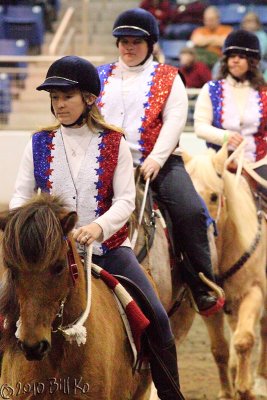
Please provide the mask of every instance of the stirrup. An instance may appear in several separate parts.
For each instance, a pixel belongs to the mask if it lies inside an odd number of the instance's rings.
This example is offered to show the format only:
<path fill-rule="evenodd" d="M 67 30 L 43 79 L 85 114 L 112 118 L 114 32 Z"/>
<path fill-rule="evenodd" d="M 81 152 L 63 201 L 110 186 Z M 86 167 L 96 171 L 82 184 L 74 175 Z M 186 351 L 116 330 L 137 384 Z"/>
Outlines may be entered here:
<path fill-rule="evenodd" d="M 200 271 L 199 276 L 203 283 L 205 283 L 216 295 L 217 299 L 216 304 L 205 310 L 199 310 L 191 290 L 190 289 L 187 284 L 187 289 L 192 306 L 196 312 L 203 316 L 208 317 L 214 314 L 220 310 L 224 305 L 225 301 L 225 297 L 224 290 L 220 287 L 214 282 L 209 279 L 201 272 Z"/>

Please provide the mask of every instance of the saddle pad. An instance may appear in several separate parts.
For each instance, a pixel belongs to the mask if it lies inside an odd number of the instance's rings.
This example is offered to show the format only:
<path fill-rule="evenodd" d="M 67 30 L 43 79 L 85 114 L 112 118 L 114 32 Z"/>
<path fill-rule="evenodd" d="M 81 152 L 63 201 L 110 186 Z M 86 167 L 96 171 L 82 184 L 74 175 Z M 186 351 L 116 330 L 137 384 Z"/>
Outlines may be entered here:
<path fill-rule="evenodd" d="M 133 353 L 134 357 L 134 366 L 137 361 L 137 353 L 139 353 L 141 348 L 141 338 L 143 333 L 146 329 L 150 323 L 137 304 L 126 290 L 115 277 L 102 268 L 92 263 L 92 269 L 106 284 L 113 292 L 117 301 L 119 308 L 128 336 Z"/>

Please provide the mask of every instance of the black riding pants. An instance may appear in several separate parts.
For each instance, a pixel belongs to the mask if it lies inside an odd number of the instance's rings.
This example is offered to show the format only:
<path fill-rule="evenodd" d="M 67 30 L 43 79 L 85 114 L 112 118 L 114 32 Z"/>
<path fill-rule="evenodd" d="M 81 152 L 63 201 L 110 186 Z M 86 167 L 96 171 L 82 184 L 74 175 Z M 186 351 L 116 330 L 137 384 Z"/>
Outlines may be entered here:
<path fill-rule="evenodd" d="M 183 249 L 186 253 L 189 259 L 191 265 L 196 273 L 195 277 L 192 277 L 191 284 L 197 287 L 200 283 L 197 273 L 202 271 L 209 279 L 214 280 L 213 276 L 211 262 L 207 232 L 205 211 L 199 196 L 194 187 L 190 177 L 185 169 L 183 161 L 180 156 L 171 155 L 162 168 L 156 178 L 151 185 L 152 189 L 156 192 L 159 201 L 163 203 L 167 209 L 172 221 L 174 244 L 178 250 Z"/>
<path fill-rule="evenodd" d="M 144 293 L 152 306 L 158 322 L 158 327 L 157 332 L 153 332 L 149 327 L 148 331 L 150 335 L 150 339 L 158 345 L 163 347 L 167 345 L 173 337 L 168 316 L 155 291 L 144 272 L 140 266 L 132 248 L 122 246 L 111 250 L 105 254 L 100 256 L 96 255 L 93 255 L 92 261 L 107 271 L 112 274 L 125 276 L 134 282 Z"/>

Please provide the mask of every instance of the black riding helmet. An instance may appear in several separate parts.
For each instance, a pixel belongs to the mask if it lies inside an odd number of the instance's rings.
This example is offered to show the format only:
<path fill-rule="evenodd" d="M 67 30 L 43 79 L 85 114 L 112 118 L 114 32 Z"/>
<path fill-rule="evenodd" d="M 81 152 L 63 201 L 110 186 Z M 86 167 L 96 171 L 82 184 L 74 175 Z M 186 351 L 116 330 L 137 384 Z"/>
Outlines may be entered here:
<path fill-rule="evenodd" d="M 65 90 L 76 88 L 83 92 L 88 92 L 98 97 L 100 93 L 100 88 L 101 88 L 99 76 L 96 68 L 88 61 L 82 58 L 75 56 L 65 56 L 55 61 L 49 68 L 44 82 L 35 89 L 40 90 L 44 90 L 50 92 L 52 89 Z M 87 117 L 92 106 L 86 104 L 85 112 L 72 124 L 68 125 L 64 125 L 70 127 L 76 125 L 81 125 Z M 51 103 L 51 110 L 54 115 L 53 108 Z"/>
<path fill-rule="evenodd" d="M 145 62 L 153 52 L 153 45 L 158 41 L 159 37 L 159 30 L 157 21 L 153 15 L 149 12 L 141 8 L 134 8 L 123 12 L 117 18 L 114 23 L 112 32 L 113 36 L 117 38 L 117 47 L 120 38 L 127 36 L 139 37 L 145 39 L 148 45 L 148 52 L 146 57 L 141 64 Z"/>
<path fill-rule="evenodd" d="M 49 91 L 52 89 L 66 89 L 77 88 L 83 91 L 89 92 L 93 94 L 98 97 L 100 93 L 100 82 L 97 70 L 90 62 L 82 58 L 75 56 L 65 56 L 55 61 L 49 68 L 45 80 L 41 85 L 36 88 L 38 90 L 44 90 Z"/>
<path fill-rule="evenodd" d="M 118 16 L 114 23 L 112 33 L 114 37 L 119 38 L 125 36 L 133 36 L 146 38 L 154 44 L 158 41 L 159 37 L 159 30 L 157 21 L 153 15 L 149 12 L 141 8 L 134 8 L 123 12 Z"/>
<path fill-rule="evenodd" d="M 239 29 L 230 33 L 225 40 L 223 48 L 223 54 L 227 56 L 234 53 L 243 54 L 248 57 L 251 57 L 259 60 L 261 57 L 260 45 L 259 40 L 257 36 L 251 32 L 241 29 Z"/>

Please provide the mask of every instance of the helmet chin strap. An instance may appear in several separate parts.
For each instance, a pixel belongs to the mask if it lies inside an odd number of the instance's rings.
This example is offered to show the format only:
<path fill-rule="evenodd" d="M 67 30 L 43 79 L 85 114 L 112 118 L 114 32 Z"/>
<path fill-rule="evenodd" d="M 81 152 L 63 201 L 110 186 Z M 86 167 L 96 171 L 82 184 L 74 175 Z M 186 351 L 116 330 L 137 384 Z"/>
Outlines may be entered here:
<path fill-rule="evenodd" d="M 71 124 L 61 124 L 65 127 L 71 127 L 76 125 L 81 126 L 83 125 L 85 119 L 86 121 L 92 106 L 87 104 L 86 107 L 85 111 L 80 115 L 76 121 Z"/>

